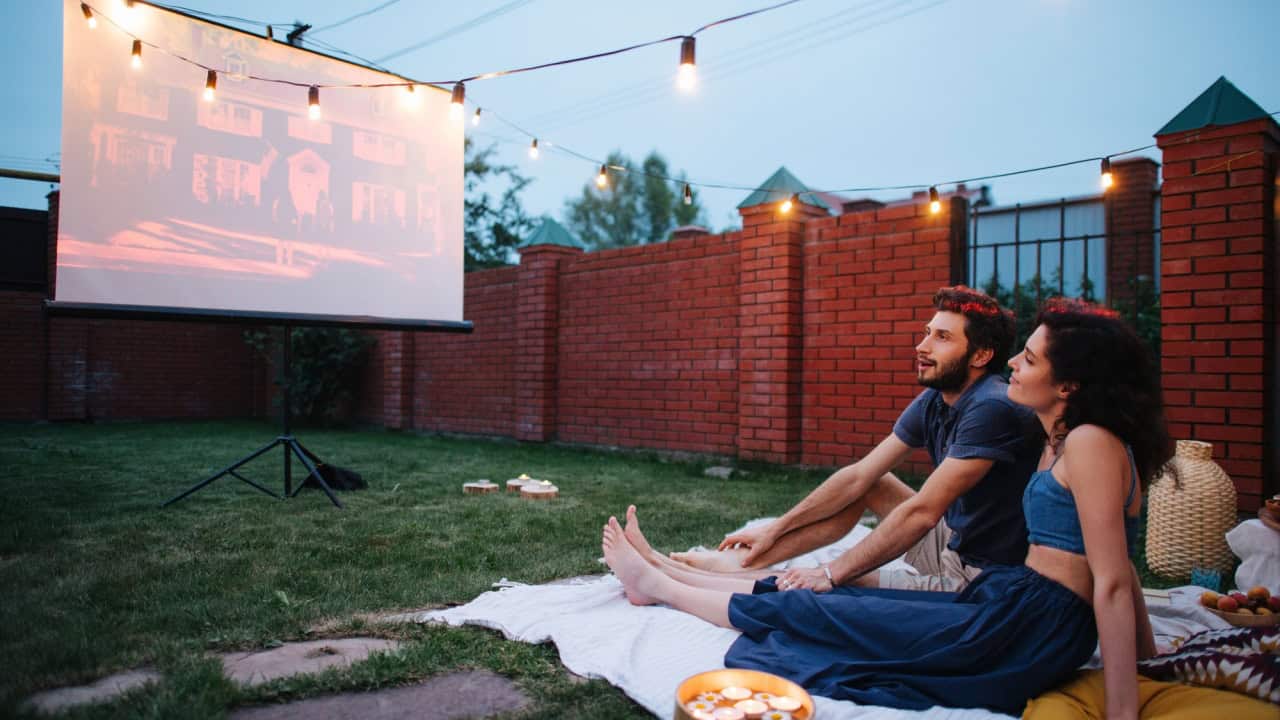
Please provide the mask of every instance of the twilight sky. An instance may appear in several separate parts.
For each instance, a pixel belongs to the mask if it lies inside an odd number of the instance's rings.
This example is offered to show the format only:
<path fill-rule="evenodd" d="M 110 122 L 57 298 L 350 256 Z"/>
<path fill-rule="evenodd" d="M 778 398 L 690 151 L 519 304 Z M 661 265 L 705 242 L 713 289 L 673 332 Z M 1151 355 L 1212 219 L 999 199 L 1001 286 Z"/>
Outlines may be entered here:
<path fill-rule="evenodd" d="M 703 32 L 698 39 L 699 87 L 688 96 L 674 88 L 679 43 L 665 44 L 609 59 L 468 84 L 468 97 L 548 140 L 595 158 L 617 149 L 638 161 L 655 148 L 693 180 L 748 186 L 760 183 L 782 164 L 812 188 L 925 184 L 1106 154 L 1150 143 L 1152 134 L 1222 74 L 1268 111 L 1280 110 L 1280 76 L 1266 50 L 1280 25 L 1280 3 L 1273 0 L 806 0 L 791 6 Z M 382 63 L 413 79 L 441 80 L 564 58 L 691 31 L 709 21 L 770 4 L 770 0 L 649 0 L 645 3 L 580 0 L 485 0 L 470 3 L 400 0 L 386 8 L 314 37 L 376 61 L 422 41 L 433 41 Z M 61 116 L 61 1 L 4 0 L 0 8 L 0 123 L 0 167 L 57 172 L 46 160 L 59 152 Z M 579 195 L 598 167 L 553 151 L 529 161 L 526 138 L 488 117 L 470 133 L 479 143 L 499 142 L 499 157 L 535 179 L 523 196 L 529 211 L 562 217 L 565 199 Z M 380 0 L 313 1 L 183 0 L 192 9 L 279 23 L 300 19 L 319 27 L 381 4 Z M 990 182 L 999 205 L 1092 193 L 1096 188 L 1097 164 L 1092 164 Z M 713 230 L 737 224 L 736 206 L 746 191 L 707 189 L 701 193 Z M 0 205 L 43 207 L 48 185 L 0 179 Z M 906 195 L 902 191 L 875 194 L 886 200 Z"/>

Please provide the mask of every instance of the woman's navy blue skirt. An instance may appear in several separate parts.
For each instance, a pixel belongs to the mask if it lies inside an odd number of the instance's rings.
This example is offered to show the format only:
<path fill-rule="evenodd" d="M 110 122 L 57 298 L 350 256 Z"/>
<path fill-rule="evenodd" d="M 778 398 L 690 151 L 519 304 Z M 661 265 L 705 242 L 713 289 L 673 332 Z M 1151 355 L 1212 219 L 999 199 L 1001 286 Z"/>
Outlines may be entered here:
<path fill-rule="evenodd" d="M 733 594 L 729 604 L 729 621 L 743 632 L 725 655 L 726 667 L 756 669 L 786 677 L 818 695 L 872 705 L 921 710 L 934 706 L 986 708 L 1014 715 L 1021 714 L 1026 701 L 1062 683 L 1092 655 L 1098 640 L 1092 607 L 1069 589 L 1023 566 L 995 566 L 985 571 L 959 593 L 840 587 L 828 593 L 801 591 L 776 592 L 775 577 L 758 583 L 753 594 Z"/>

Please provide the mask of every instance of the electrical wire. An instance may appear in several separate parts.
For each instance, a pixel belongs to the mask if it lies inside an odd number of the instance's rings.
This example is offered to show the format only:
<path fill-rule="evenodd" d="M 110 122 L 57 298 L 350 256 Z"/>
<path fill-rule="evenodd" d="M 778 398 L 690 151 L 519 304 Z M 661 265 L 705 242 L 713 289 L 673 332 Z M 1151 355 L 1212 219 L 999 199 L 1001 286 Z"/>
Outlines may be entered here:
<path fill-rule="evenodd" d="M 399 2 L 401 0 L 388 0 L 379 5 L 328 25 L 310 29 L 307 34 L 312 35 L 340 27 L 353 21 L 376 13 L 389 7 Z"/>
<path fill-rule="evenodd" d="M 428 46 L 454 35 L 486 23 L 532 2 L 532 0 L 514 0 L 502 6 L 450 28 L 424 40 L 394 51 L 378 59 L 380 63 L 400 57 Z"/>

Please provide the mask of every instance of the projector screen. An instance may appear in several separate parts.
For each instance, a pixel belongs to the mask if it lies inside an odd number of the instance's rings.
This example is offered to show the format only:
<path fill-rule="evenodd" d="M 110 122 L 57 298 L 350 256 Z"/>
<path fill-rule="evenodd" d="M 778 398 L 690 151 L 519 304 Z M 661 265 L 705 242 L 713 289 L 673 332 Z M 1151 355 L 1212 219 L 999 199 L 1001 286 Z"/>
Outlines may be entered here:
<path fill-rule="evenodd" d="M 463 322 L 463 124 L 449 114 L 449 93 L 432 87 L 319 88 L 319 118 L 309 116 L 309 85 L 405 82 L 400 78 L 138 2 L 130 9 L 120 0 L 92 0 L 96 27 L 91 29 L 78 1 L 64 0 L 62 161 L 54 306 L 107 306 L 160 313 L 342 319 L 354 322 L 470 326 Z M 175 55 L 217 71 L 213 99 L 205 97 L 206 70 Z M 140 63 L 132 63 L 133 37 L 142 40 Z M 298 86 L 260 81 L 250 76 L 295 81 Z"/>

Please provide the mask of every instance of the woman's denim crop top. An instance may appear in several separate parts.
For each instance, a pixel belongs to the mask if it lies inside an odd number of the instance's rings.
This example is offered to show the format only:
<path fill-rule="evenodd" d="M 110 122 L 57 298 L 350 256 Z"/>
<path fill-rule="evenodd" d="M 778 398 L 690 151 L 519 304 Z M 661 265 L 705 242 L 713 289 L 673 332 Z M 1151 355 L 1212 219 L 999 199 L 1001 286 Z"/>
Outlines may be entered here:
<path fill-rule="evenodd" d="M 1047 469 L 1035 472 L 1029 481 L 1023 496 L 1023 509 L 1029 534 L 1029 544 L 1041 545 L 1079 554 L 1085 554 L 1084 542 L 1076 505 L 1072 493 L 1051 476 L 1052 465 Z M 1128 517 L 1127 512 L 1138 486 L 1138 476 L 1131 448 L 1126 446 L 1131 469 L 1131 485 L 1124 504 L 1126 537 L 1130 554 L 1134 551 L 1140 517 Z"/>

